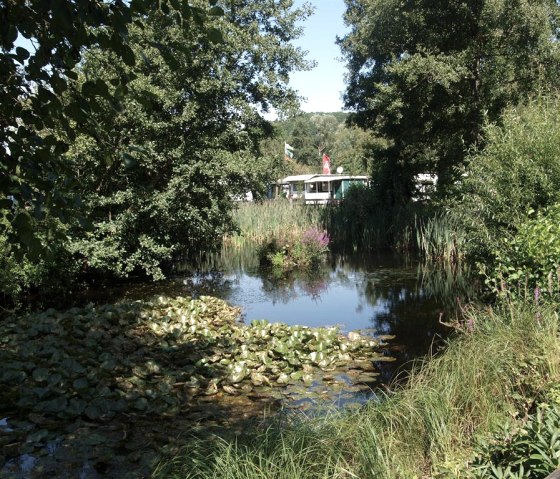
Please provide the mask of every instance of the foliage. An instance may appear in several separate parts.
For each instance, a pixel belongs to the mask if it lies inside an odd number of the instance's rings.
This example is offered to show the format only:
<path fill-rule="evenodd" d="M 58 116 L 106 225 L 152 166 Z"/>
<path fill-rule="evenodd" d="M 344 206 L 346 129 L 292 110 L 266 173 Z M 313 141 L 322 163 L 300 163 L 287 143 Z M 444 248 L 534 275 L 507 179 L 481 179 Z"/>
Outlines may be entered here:
<path fill-rule="evenodd" d="M 510 239 L 501 241 L 499 248 L 492 252 L 492 262 L 493 268 L 489 271 L 485 269 L 488 281 L 494 291 L 502 294 L 519 295 L 531 298 L 535 289 L 541 293 L 556 294 L 560 293 L 560 204 L 556 204 L 541 211 L 518 226 L 517 233 Z"/>
<path fill-rule="evenodd" d="M 506 425 L 494 434 L 491 440 L 478 445 L 478 457 L 469 467 L 463 477 L 468 478 L 501 479 L 532 479 L 543 478 L 560 466 L 560 409 L 558 405 L 542 405 L 520 425 Z"/>
<path fill-rule="evenodd" d="M 457 179 L 456 167 L 462 165 L 468 148 L 481 143 L 484 120 L 496 121 L 504 107 L 522 101 L 529 93 L 558 87 L 560 51 L 558 41 L 558 24 L 560 5 L 554 0 L 531 0 L 512 3 L 499 0 L 401 2 L 397 0 L 347 0 L 346 23 L 351 29 L 339 42 L 349 68 L 345 105 L 355 111 L 350 119 L 382 140 L 374 146 L 374 176 L 382 179 L 388 203 L 407 201 L 412 195 L 414 174 L 435 172 L 439 177 L 438 186 L 444 190 Z"/>
<path fill-rule="evenodd" d="M 379 191 L 376 187 L 366 187 L 362 185 L 352 185 L 346 194 L 344 201 L 335 208 L 327 208 L 324 212 L 324 223 L 336 247 L 344 249 L 349 248 L 356 250 L 372 250 L 385 249 L 408 250 L 414 247 L 413 240 L 411 234 L 415 225 L 415 218 L 417 214 L 423 214 L 423 205 L 398 205 L 389 207 L 381 202 L 378 195 Z"/>
<path fill-rule="evenodd" d="M 295 204 L 283 199 L 279 199 L 272 201 L 241 203 L 233 213 L 233 220 L 239 232 L 226 238 L 224 242 L 241 247 L 244 243 L 261 244 L 271 237 L 277 238 L 284 237 L 301 237 L 305 231 L 311 228 L 319 228 L 321 224 L 321 212 L 315 208 L 310 208 L 303 205 Z"/>
<path fill-rule="evenodd" d="M 328 246 L 330 241 L 329 236 L 327 232 L 316 227 L 312 227 L 304 231 L 300 237 L 291 234 L 275 238 L 263 245 L 259 254 L 262 263 L 268 263 L 274 268 L 278 268 L 284 271 L 288 271 L 297 268 L 307 268 L 314 267 L 324 260 L 329 250 Z"/>
<path fill-rule="evenodd" d="M 504 241 L 513 240 L 521 224 L 527 222 L 529 210 L 538 211 L 559 201 L 560 185 L 560 99 L 556 96 L 549 98 L 540 97 L 523 105 L 508 109 L 503 116 L 502 125 L 490 124 L 485 125 L 486 146 L 472 155 L 458 188 L 459 200 L 452 205 L 451 214 L 457 217 L 468 238 L 468 251 L 475 259 L 488 257 L 490 251 L 500 251 Z"/>
<path fill-rule="evenodd" d="M 558 357 L 560 345 L 557 334 L 557 316 L 552 309 L 543 310 L 540 325 L 535 319 L 535 310 L 514 304 L 511 309 L 472 311 L 462 326 L 464 334 L 451 340 L 444 352 L 419 364 L 402 386 L 392 389 L 378 401 L 372 401 L 353 414 L 328 414 L 320 418 L 307 418 L 299 424 L 282 424 L 277 428 L 265 430 L 246 442 L 239 438 L 234 442 L 216 440 L 197 443 L 167 463 L 158 477 L 237 478 L 286 477 L 302 479 L 351 477 L 393 479 L 405 477 L 433 477 L 445 463 L 448 471 L 456 464 L 457 477 L 463 477 L 466 459 L 470 457 L 476 438 L 488 435 L 514 413 L 525 412 L 545 383 L 558 381 Z"/>
<path fill-rule="evenodd" d="M 101 103 L 93 120 L 104 127 L 93 136 L 80 136 L 68 156 L 84 190 L 84 202 L 95 227 L 93 231 L 72 242 L 71 250 L 83 257 L 91 271 L 107 272 L 120 276 L 138 273 L 160 279 L 166 267 L 177 256 L 192 256 L 217 246 L 223 235 L 234 230 L 230 214 L 234 204 L 232 198 L 243 195 L 249 190 L 262 191 L 268 179 L 266 161 L 259 159 L 258 144 L 270 129 L 260 114 L 272 108 L 284 110 L 294 106 L 295 93 L 286 86 L 288 72 L 306 66 L 301 54 L 289 43 L 298 33 L 295 22 L 306 15 L 307 9 L 291 10 L 291 5 L 284 3 L 272 6 L 269 2 L 262 1 L 244 5 L 230 5 L 227 14 L 214 21 L 225 40 L 217 45 L 196 29 L 184 31 L 179 17 L 151 11 L 139 27 L 130 28 L 129 45 L 142 60 L 126 71 L 134 78 L 122 94 L 122 111 L 116 114 L 109 103 Z M 91 50 L 81 66 L 82 81 L 113 75 L 114 57 L 105 51 Z M 173 54 L 173 65 L 167 65 L 165 45 Z M 282 34 L 277 33 L 274 22 L 282 22 Z M 127 162 L 118 162 L 119 155 L 126 155 Z"/>
<path fill-rule="evenodd" d="M 417 223 L 415 227 L 417 245 L 421 256 L 427 259 L 435 261 L 443 261 L 447 263 L 456 263 L 462 259 L 465 255 L 467 239 L 458 222 L 450 214 L 435 213 L 434 215 L 417 218 Z"/>
<path fill-rule="evenodd" d="M 301 168 L 304 164 L 308 168 L 302 172 L 321 172 L 321 155 L 320 151 L 326 153 L 331 159 L 331 168 L 333 172 L 339 167 L 343 167 L 345 173 L 355 175 L 366 174 L 368 161 L 368 150 L 371 142 L 370 135 L 365 131 L 355 126 L 348 126 L 344 123 L 349 114 L 339 112 L 331 113 L 304 113 L 294 117 L 289 117 L 276 123 L 278 137 L 287 142 L 294 147 L 294 161 L 288 165 L 292 174 L 300 173 Z M 282 151 L 283 145 L 279 142 L 276 151 Z"/>
<path fill-rule="evenodd" d="M 198 299 L 161 297 L 152 301 L 130 302 L 113 305 L 89 306 L 62 311 L 50 310 L 21 317 L 10 317 L 0 323 L 0 360 L 3 366 L 0 376 L 0 413 L 10 421 L 3 431 L 2 444 L 19 444 L 21 448 L 11 449 L 11 455 L 34 454 L 53 444 L 67 452 L 54 454 L 62 465 L 90 463 L 104 467 L 119 465 L 137 470 L 139 458 L 162 447 L 158 424 L 165 424 L 167 440 L 178 441 L 177 437 L 185 431 L 184 417 L 191 426 L 200 418 L 196 397 L 205 397 L 203 409 L 210 408 L 208 400 L 211 396 L 235 396 L 252 393 L 263 399 L 274 395 L 270 387 L 284 387 L 289 383 L 309 384 L 321 377 L 321 371 L 334 371 L 362 358 L 373 360 L 379 357 L 380 340 L 356 334 L 351 338 L 341 335 L 337 328 L 311 328 L 256 321 L 248 326 L 239 321 L 239 310 L 216 298 L 203 296 Z M 51 477 L 60 477 L 60 471 L 50 473 Z M 73 434 L 78 427 L 83 434 Z"/>
<path fill-rule="evenodd" d="M 121 92 L 130 78 L 120 66 L 133 66 L 137 60 L 128 43 L 129 26 L 139 17 L 159 8 L 189 20 L 183 23 L 184 28 L 200 28 L 209 5 L 202 1 L 197 8 L 183 2 L 146 0 L 129 2 L 115 1 L 108 2 L 63 0 L 56 2 L 31 0 L 24 2 L 2 2 L 0 9 L 2 28 L 0 40 L 0 79 L 2 86 L 0 97 L 0 151 L 3 158 L 0 179 L 0 202 L 1 214 L 12 226 L 4 232 L 11 243 L 17 242 L 37 254 L 50 244 L 39 239 L 38 223 L 53 215 L 64 223 L 77 214 L 76 178 L 67 167 L 63 155 L 78 133 L 94 131 L 99 127 L 86 120 L 97 110 L 99 97 L 105 99 L 114 109 L 118 108 L 118 100 L 109 81 Z M 109 78 L 97 78 L 78 83 L 75 69 L 83 59 L 83 52 L 95 47 L 101 48 L 113 54 L 115 75 Z M 62 98 L 71 91 L 75 101 L 65 103 Z M 217 32 L 208 27 L 206 32 L 218 40 Z"/>

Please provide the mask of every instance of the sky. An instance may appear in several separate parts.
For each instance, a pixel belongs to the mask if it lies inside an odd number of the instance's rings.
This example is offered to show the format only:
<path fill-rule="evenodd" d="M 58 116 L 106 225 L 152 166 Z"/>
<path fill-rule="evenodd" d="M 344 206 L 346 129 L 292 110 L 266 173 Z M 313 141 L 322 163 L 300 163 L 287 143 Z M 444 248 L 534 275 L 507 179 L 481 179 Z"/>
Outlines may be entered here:
<path fill-rule="evenodd" d="M 343 15 L 345 8 L 344 0 L 306 0 L 316 8 L 315 13 L 304 23 L 300 25 L 304 27 L 303 35 L 292 43 L 309 52 L 308 58 L 317 62 L 317 66 L 313 70 L 306 72 L 297 72 L 291 75 L 290 85 L 308 100 L 301 105 L 303 111 L 310 112 L 328 112 L 341 111 L 343 105 L 341 96 L 345 88 L 344 81 L 345 64 L 340 60 L 341 54 L 339 46 L 335 44 L 336 36 L 342 36 L 349 30 L 344 26 Z M 299 6 L 303 4 L 305 0 L 295 0 L 294 5 Z"/>
<path fill-rule="evenodd" d="M 343 21 L 345 6 L 344 0 L 294 0 L 294 7 L 298 7 L 305 3 L 309 3 L 315 7 L 315 11 L 306 21 L 300 24 L 304 29 L 303 35 L 293 43 L 309 53 L 306 58 L 317 61 L 317 66 L 310 71 L 292 73 L 290 80 L 290 86 L 299 92 L 301 96 L 308 98 L 301 105 L 302 110 L 308 112 L 328 112 L 341 111 L 343 106 L 341 95 L 345 88 L 344 81 L 345 65 L 340 59 L 341 55 L 340 48 L 335 43 L 337 35 L 342 37 L 348 30 Z M 20 36 L 16 45 L 31 49 L 31 44 Z"/>

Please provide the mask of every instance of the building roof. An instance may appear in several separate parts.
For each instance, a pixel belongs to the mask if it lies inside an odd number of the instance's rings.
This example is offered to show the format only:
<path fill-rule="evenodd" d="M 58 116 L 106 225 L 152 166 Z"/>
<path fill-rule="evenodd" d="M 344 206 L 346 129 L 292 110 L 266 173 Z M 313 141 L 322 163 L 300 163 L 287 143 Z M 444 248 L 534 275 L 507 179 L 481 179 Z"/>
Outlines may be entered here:
<path fill-rule="evenodd" d="M 318 176 L 315 174 L 305 174 L 301 175 L 294 175 L 288 176 L 280 180 L 279 179 L 279 183 L 285 184 L 286 183 L 294 182 L 303 181 L 307 180 L 315 176 Z"/>
<path fill-rule="evenodd" d="M 329 175 L 314 175 L 310 178 L 303 181 L 306 183 L 321 181 L 350 180 L 369 180 L 368 176 L 357 176 L 347 175 L 331 174 Z"/>

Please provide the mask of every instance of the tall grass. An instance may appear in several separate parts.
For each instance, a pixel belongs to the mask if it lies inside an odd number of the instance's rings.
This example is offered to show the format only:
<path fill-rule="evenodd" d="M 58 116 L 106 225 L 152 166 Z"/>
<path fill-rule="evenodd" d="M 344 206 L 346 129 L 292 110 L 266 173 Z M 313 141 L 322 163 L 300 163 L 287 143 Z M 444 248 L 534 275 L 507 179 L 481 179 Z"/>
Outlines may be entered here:
<path fill-rule="evenodd" d="M 559 380 L 560 342 L 557 335 L 558 315 L 552 309 L 540 310 L 525 306 L 510 306 L 499 311 L 488 310 L 468 313 L 466 322 L 460 325 L 463 333 L 451 341 L 443 353 L 418 363 L 404 384 L 358 412 L 308 419 L 300 423 L 260 430 L 247 442 L 221 440 L 194 442 L 190 448 L 171 462 L 162 465 L 154 476 L 159 478 L 302 479 L 340 478 L 385 479 L 432 477 L 443 464 L 448 472 L 453 469 L 449 464 L 457 464 L 457 478 L 477 437 L 486 436 L 500 424 L 525 411 L 548 381 Z"/>
<path fill-rule="evenodd" d="M 467 238 L 465 233 L 460 227 L 448 214 L 442 213 L 437 213 L 427 216 L 415 218 L 415 227 L 417 247 L 421 255 L 426 259 L 442 261 L 450 263 L 456 263 L 464 257 L 466 250 Z"/>
<path fill-rule="evenodd" d="M 241 203 L 232 216 L 239 229 L 239 233 L 225 239 L 226 243 L 240 247 L 247 243 L 261 243 L 272 237 L 292 237 L 301 236 L 308 228 L 321 226 L 321 213 L 319 208 L 309 207 L 299 203 L 291 203 L 286 200 L 277 200 L 258 203 Z"/>
<path fill-rule="evenodd" d="M 261 244 L 270 238 L 299 237 L 307 230 L 313 227 L 326 229 L 334 246 L 339 249 L 370 250 L 390 249 L 401 251 L 417 249 L 423 258 L 453 263 L 463 258 L 466 247 L 466 237 L 455 221 L 448 215 L 435 212 L 421 203 L 389 208 L 383 207 L 376 203 L 371 190 L 366 188 L 355 188 L 340 206 L 319 207 L 279 200 L 260 203 L 242 203 L 234 213 L 233 218 L 240 232 L 225 239 L 225 244 L 238 248 L 251 243 Z"/>

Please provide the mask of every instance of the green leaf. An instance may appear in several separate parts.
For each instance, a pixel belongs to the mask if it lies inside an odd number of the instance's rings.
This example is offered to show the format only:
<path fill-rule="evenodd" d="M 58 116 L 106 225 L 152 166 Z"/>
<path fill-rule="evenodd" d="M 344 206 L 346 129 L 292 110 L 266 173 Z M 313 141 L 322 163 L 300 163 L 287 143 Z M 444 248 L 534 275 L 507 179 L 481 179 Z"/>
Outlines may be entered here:
<path fill-rule="evenodd" d="M 45 429 L 40 429 L 28 435 L 26 439 L 26 442 L 37 443 L 41 442 L 44 439 L 49 435 L 49 431 Z"/>
<path fill-rule="evenodd" d="M 211 42 L 216 44 L 223 43 L 224 39 L 221 31 L 216 28 L 212 27 L 208 29 L 206 33 L 208 38 Z"/>
<path fill-rule="evenodd" d="M 221 7 L 217 6 L 214 6 L 208 10 L 208 15 L 211 16 L 222 16 L 225 14 L 224 11 Z"/>
<path fill-rule="evenodd" d="M 122 159 L 126 168 L 130 169 L 135 167 L 137 164 L 137 160 L 133 157 L 127 153 L 123 153 L 121 156 Z"/>
<path fill-rule="evenodd" d="M 16 47 L 16 54 L 20 62 L 22 63 L 30 57 L 29 51 L 22 47 L 18 47 L 20 46 Z"/>
<path fill-rule="evenodd" d="M 33 371 L 32 376 L 37 382 L 46 382 L 49 377 L 49 370 L 48 370 L 44 368 L 38 368 Z"/>
<path fill-rule="evenodd" d="M 40 404 L 41 409 L 45 412 L 50 413 L 58 413 L 63 411 L 67 408 L 68 402 L 66 398 L 62 397 L 58 397 L 51 400 Z"/>
<path fill-rule="evenodd" d="M 82 377 L 81 378 L 75 379 L 72 384 L 75 389 L 79 391 L 80 390 L 84 390 L 88 388 L 89 387 L 89 383 L 87 379 L 88 378 Z"/>

